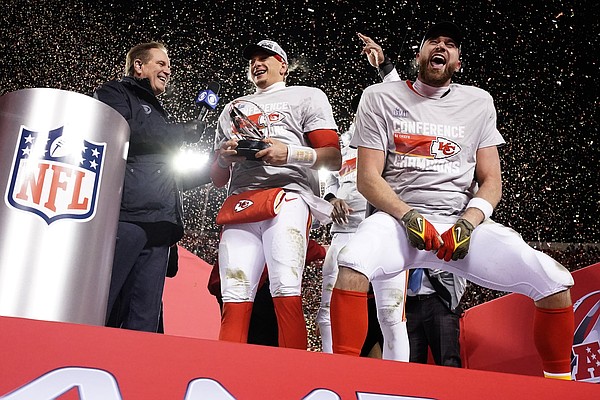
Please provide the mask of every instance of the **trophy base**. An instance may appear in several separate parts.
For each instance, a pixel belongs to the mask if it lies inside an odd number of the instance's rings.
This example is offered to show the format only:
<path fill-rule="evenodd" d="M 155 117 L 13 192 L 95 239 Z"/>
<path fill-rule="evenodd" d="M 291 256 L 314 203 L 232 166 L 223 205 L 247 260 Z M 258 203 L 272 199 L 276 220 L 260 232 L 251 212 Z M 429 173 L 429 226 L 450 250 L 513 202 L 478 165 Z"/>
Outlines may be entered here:
<path fill-rule="evenodd" d="M 241 156 L 245 156 L 247 160 L 256 161 L 261 161 L 260 159 L 255 157 L 255 153 L 270 146 L 266 143 L 258 140 L 239 140 L 236 148 L 237 154 Z"/>

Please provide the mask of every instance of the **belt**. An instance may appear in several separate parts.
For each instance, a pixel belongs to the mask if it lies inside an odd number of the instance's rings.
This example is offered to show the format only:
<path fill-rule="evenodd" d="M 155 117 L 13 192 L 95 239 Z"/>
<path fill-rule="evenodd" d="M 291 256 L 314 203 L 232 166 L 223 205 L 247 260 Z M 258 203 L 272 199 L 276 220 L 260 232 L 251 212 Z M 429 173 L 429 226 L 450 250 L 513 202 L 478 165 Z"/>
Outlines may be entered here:
<path fill-rule="evenodd" d="M 407 296 L 407 301 L 410 299 L 414 299 L 419 301 L 423 301 L 428 299 L 437 297 L 438 296 L 437 293 L 430 293 L 432 294 L 418 295 L 420 294 L 415 295 L 411 295 Z"/>

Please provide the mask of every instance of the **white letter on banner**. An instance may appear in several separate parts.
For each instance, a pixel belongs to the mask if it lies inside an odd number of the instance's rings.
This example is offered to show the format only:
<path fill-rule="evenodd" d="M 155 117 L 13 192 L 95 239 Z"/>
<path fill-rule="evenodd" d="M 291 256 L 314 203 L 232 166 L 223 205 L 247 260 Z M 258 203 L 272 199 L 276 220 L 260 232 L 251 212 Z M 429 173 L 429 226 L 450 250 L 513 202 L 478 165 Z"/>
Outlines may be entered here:
<path fill-rule="evenodd" d="M 301 400 L 340 400 L 340 398 L 338 394 L 330 390 L 326 389 L 318 389 L 313 391 Z"/>
<path fill-rule="evenodd" d="M 412 396 L 394 395 L 377 394 L 371 393 L 357 393 L 357 399 L 360 400 L 435 400 L 428 397 L 416 397 Z"/>
<path fill-rule="evenodd" d="M 184 400 L 203 400 L 207 399 L 214 400 L 237 400 L 218 382 L 209 378 L 199 378 L 189 382 Z"/>
<path fill-rule="evenodd" d="M 114 377 L 106 371 L 92 368 L 72 367 L 65 367 L 47 373 L 33 381 L 4 396 L 0 397 L 0 400 L 52 400 L 65 393 L 72 388 L 77 387 L 79 391 L 80 400 L 123 400 L 116 381 Z"/>

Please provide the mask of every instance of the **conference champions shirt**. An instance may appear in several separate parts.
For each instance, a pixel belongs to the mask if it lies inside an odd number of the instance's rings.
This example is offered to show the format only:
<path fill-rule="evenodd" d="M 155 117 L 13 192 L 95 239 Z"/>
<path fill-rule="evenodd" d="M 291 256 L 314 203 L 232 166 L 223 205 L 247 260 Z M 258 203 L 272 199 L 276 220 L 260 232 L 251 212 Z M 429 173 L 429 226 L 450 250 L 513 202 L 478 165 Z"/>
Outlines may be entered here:
<path fill-rule="evenodd" d="M 250 119 L 258 124 L 264 134 L 287 144 L 311 147 L 305 135 L 313 130 L 324 129 L 337 130 L 331 106 L 324 92 L 317 88 L 302 86 L 287 86 L 282 82 L 273 85 L 266 90 L 238 98 L 236 107 Z M 314 213 L 322 209 L 327 219 L 331 209 L 329 204 L 320 198 L 320 189 L 317 171 L 304 166 L 289 164 L 279 166 L 269 165 L 261 161 L 243 161 L 234 163 L 227 193 L 235 194 L 250 190 L 279 187 L 302 194 Z M 221 143 L 234 136 L 229 115 L 231 103 L 228 103 L 220 115 L 215 143 L 215 150 L 219 149 Z"/>
<path fill-rule="evenodd" d="M 434 222 L 447 222 L 447 217 L 461 214 L 478 188 L 475 179 L 476 153 L 479 148 L 501 145 L 505 143 L 496 126 L 496 113 L 492 98 L 486 91 L 472 86 L 451 84 L 448 94 L 438 99 L 425 98 L 414 91 L 408 81 L 378 83 L 364 90 L 357 112 L 356 131 L 351 143 L 353 147 L 363 147 L 385 151 L 386 160 L 382 176 L 401 199 Z"/>

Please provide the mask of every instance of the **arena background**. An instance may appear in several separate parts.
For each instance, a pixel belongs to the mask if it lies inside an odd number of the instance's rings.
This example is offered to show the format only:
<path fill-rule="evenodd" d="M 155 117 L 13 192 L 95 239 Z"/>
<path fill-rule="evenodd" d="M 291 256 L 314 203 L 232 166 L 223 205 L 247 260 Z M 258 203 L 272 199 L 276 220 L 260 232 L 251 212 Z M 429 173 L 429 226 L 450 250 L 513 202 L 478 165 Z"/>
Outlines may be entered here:
<path fill-rule="evenodd" d="M 326 91 L 341 131 L 347 129 L 351 120 L 350 99 L 362 88 L 379 81 L 379 76 L 360 53 L 362 46 L 355 33 L 362 32 L 379 42 L 405 78 L 415 78 L 412 61 L 426 26 L 441 20 L 453 20 L 463 28 L 466 37 L 462 49 L 463 68 L 453 81 L 480 87 L 492 93 L 498 113 L 498 126 L 507 143 L 500 151 L 503 170 L 504 196 L 494 214 L 494 219 L 517 230 L 532 245 L 552 255 L 572 270 L 600 261 L 599 186 L 599 83 L 598 65 L 599 15 L 595 1 L 409 1 L 266 1 L 112 1 L 90 2 L 79 0 L 4 0 L 0 5 L 0 95 L 23 88 L 50 87 L 90 94 L 101 82 L 121 77 L 127 49 L 141 42 L 154 40 L 166 43 L 174 70 L 170 87 L 162 99 L 176 121 L 194 119 L 198 113 L 193 100 L 198 91 L 213 79 L 222 85 L 220 106 L 207 118 L 213 125 L 225 102 L 253 90 L 246 78 L 246 62 L 240 57 L 243 46 L 267 38 L 278 41 L 287 52 L 292 68 L 288 84 L 316 86 Z M 209 263 L 215 261 L 218 232 L 214 219 L 225 193 L 210 184 L 185 193 L 186 235 L 180 244 Z M 306 270 L 304 296 L 309 327 L 314 331 L 313 319 L 320 293 L 320 266 L 317 262 Z M 465 298 L 467 308 L 503 294 L 471 285 Z M 208 154 L 212 145 L 212 137 L 207 137 L 187 149 Z M 329 240 L 326 226 L 314 231 L 312 236 L 325 245 Z M 203 168 L 200 162 L 189 167 Z"/>

